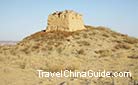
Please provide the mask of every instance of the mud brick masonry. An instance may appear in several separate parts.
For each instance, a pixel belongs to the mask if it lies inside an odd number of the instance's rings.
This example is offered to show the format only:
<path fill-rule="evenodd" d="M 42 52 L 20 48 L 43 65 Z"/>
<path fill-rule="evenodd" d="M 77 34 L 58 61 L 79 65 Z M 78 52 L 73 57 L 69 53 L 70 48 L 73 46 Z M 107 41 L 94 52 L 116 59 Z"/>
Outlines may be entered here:
<path fill-rule="evenodd" d="M 47 23 L 48 25 L 46 29 L 46 32 L 50 31 L 54 31 L 58 30 L 63 31 L 68 31 L 72 32 L 73 31 L 85 29 L 82 17 L 83 16 L 71 10 L 64 10 L 66 11 L 56 12 L 54 13 L 49 15 L 48 18 L 48 22 Z"/>

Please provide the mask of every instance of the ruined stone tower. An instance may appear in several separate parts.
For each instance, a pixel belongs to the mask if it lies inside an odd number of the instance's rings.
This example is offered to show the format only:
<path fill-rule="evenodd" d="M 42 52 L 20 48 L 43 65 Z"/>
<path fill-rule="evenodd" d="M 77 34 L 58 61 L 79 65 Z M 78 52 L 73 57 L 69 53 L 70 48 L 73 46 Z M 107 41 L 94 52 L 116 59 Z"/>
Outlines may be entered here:
<path fill-rule="evenodd" d="M 64 31 L 68 31 L 72 32 L 73 31 L 85 29 L 84 24 L 82 19 L 82 15 L 79 14 L 73 11 L 69 10 L 64 10 L 66 11 L 56 12 L 54 13 L 49 15 L 48 18 L 48 25 L 46 31 L 54 31 L 59 30 Z"/>

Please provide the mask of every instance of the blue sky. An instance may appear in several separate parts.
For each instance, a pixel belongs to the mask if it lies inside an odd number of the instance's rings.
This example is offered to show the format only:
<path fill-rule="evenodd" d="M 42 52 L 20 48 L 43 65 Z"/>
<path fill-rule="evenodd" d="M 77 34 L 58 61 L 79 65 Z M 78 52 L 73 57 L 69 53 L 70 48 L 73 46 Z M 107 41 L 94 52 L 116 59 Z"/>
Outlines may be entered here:
<path fill-rule="evenodd" d="M 130 35 L 131 36 L 138 37 L 138 0 L 57 0 L 59 1 L 53 0 L 0 0 L 0 40 L 21 40 L 25 37 L 35 32 L 45 29 L 45 28 L 47 24 L 47 18 L 49 14 L 55 11 L 61 11 L 67 9 L 76 11 L 84 15 L 83 16 L 83 17 L 85 24 L 95 26 L 105 26 L 110 28 L 115 31 Z"/>

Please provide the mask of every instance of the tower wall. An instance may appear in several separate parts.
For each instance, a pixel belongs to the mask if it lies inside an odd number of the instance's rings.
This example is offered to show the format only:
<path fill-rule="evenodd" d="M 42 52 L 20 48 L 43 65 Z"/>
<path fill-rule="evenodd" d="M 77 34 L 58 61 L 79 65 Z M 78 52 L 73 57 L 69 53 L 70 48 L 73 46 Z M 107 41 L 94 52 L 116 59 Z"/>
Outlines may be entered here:
<path fill-rule="evenodd" d="M 56 12 L 48 16 L 48 25 L 46 31 L 54 31 L 58 30 L 65 31 L 73 31 L 85 29 L 83 22 L 82 17 L 81 15 L 76 13 L 72 11 L 64 11 L 62 12 Z"/>
<path fill-rule="evenodd" d="M 70 29 L 68 30 L 73 31 L 85 29 L 84 24 L 82 18 L 82 16 L 78 14 L 70 14 L 69 17 L 69 27 Z"/>

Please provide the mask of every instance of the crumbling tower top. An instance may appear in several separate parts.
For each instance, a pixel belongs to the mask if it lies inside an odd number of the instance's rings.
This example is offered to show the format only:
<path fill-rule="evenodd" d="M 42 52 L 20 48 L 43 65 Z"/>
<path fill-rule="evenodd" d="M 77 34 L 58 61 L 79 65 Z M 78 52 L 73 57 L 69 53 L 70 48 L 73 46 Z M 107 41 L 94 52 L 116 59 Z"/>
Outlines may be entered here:
<path fill-rule="evenodd" d="M 84 24 L 82 19 L 82 15 L 79 14 L 71 10 L 64 10 L 66 11 L 56 12 L 54 13 L 49 15 L 48 18 L 48 25 L 46 31 L 54 31 L 59 30 L 64 31 L 68 31 L 72 32 L 73 31 L 85 29 Z"/>

